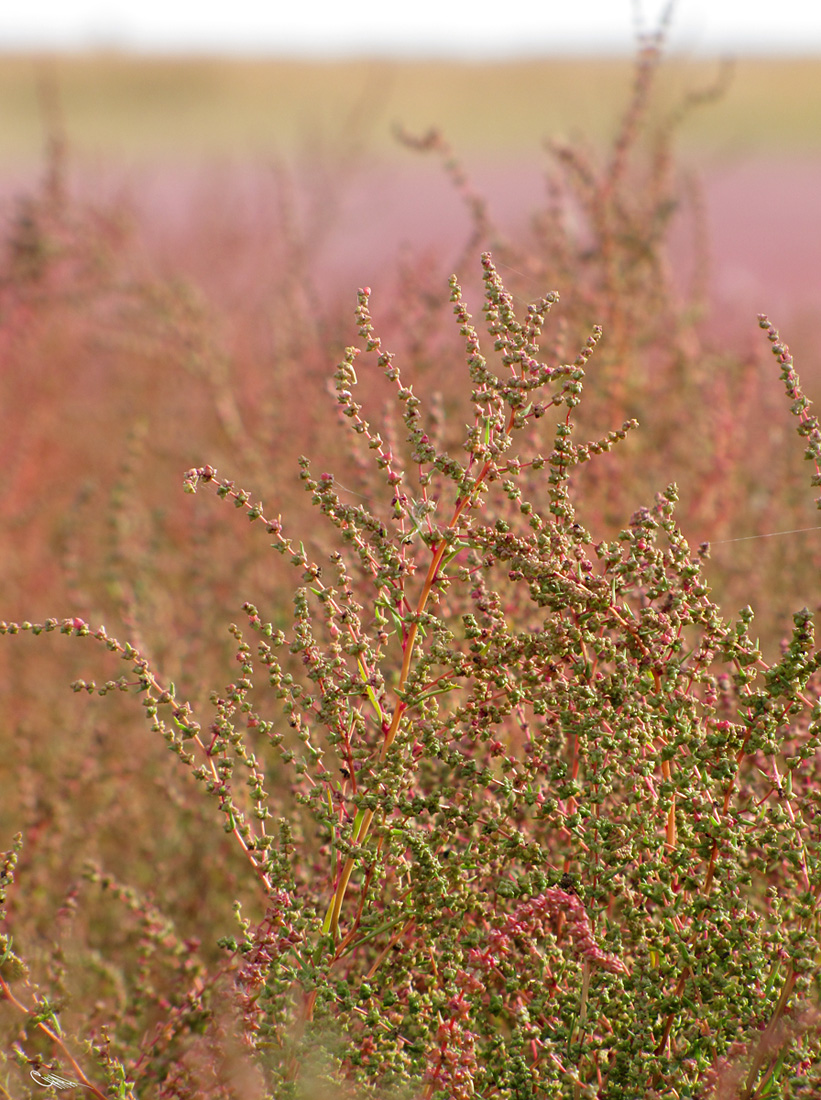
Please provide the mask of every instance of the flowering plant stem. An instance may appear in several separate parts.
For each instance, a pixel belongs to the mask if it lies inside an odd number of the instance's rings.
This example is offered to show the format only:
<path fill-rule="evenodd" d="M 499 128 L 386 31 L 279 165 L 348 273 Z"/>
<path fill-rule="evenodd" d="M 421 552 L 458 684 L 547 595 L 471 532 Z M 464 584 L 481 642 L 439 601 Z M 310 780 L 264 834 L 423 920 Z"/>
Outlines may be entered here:
<path fill-rule="evenodd" d="M 404 687 L 410 671 L 415 643 L 418 635 L 418 616 L 425 610 L 432 587 L 437 578 L 444 557 L 449 545 L 443 537 L 432 549 L 431 559 L 416 609 L 416 619 L 410 626 L 404 642 L 403 660 L 398 682 L 400 692 Z M 339 934 L 339 919 L 347 888 L 356 863 L 354 857 L 348 857 L 343 867 L 323 925 L 323 933 L 330 933 L 336 942 Z M 476 480 L 473 494 L 457 501 L 448 526 L 448 530 L 455 530 L 460 518 L 469 508 L 472 497 L 477 493 L 491 466 L 490 462 L 486 461 Z M 380 761 L 384 761 L 395 739 L 406 704 L 398 699 L 380 752 Z M 367 837 L 375 812 L 368 810 L 361 814 L 355 825 L 352 841 L 354 845 L 361 845 Z M 507 427 L 508 434 L 512 429 L 514 417 L 511 411 Z"/>

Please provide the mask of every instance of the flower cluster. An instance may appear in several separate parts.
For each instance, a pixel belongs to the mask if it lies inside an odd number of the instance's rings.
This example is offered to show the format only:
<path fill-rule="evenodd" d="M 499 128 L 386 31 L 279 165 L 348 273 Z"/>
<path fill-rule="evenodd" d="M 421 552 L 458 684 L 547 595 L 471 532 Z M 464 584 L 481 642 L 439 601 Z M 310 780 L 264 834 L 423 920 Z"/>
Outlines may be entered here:
<path fill-rule="evenodd" d="M 606 953 L 596 944 L 582 900 L 575 891 L 571 892 L 560 887 L 555 887 L 531 900 L 519 905 L 506 923 L 505 930 L 510 936 L 518 937 L 533 950 L 538 950 L 538 945 L 544 941 L 548 931 L 548 922 L 552 923 L 562 913 L 566 919 L 568 932 L 575 951 L 585 963 L 600 967 L 608 972 L 626 974 L 626 967 L 618 957 Z"/>

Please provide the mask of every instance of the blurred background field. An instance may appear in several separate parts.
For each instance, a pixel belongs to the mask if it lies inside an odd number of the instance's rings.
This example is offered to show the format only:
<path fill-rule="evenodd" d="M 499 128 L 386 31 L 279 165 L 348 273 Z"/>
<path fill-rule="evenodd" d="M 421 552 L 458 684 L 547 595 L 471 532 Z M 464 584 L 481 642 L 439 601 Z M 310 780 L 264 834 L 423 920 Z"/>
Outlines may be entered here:
<path fill-rule="evenodd" d="M 544 198 L 548 139 L 580 140 L 602 150 L 629 95 L 633 62 L 628 57 L 560 57 L 511 61 L 311 60 L 154 56 L 94 52 L 49 56 L 5 54 L 0 60 L 0 190 L 7 220 L 16 195 L 38 180 L 49 128 L 56 124 L 66 144 L 67 180 L 74 193 L 92 201 L 120 202 L 138 219 L 144 247 L 212 286 L 227 275 L 211 262 L 208 232 L 259 235 L 270 225 L 276 174 L 291 173 L 295 212 L 311 222 L 317 285 L 327 294 L 343 292 L 390 269 L 402 247 L 432 247 L 465 236 L 465 216 L 439 165 L 409 153 L 395 138 L 396 126 L 421 135 L 434 126 L 445 136 L 501 224 L 517 232 Z M 719 101 L 689 114 L 675 136 L 679 165 L 701 185 L 713 265 L 711 288 L 726 322 L 737 308 L 747 319 L 764 307 L 781 315 L 789 302 L 801 351 L 808 316 L 821 295 L 821 275 L 814 260 L 821 251 L 821 222 L 816 215 L 821 141 L 821 60 L 814 57 L 739 57 L 726 67 L 720 58 L 667 58 L 649 104 L 651 121 L 662 122 L 687 93 L 723 84 Z"/>

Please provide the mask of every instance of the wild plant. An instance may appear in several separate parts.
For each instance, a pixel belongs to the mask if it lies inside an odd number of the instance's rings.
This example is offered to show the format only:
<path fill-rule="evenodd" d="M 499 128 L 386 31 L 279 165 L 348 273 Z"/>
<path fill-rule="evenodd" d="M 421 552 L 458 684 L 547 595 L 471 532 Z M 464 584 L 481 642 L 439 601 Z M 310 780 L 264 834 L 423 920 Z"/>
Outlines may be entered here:
<path fill-rule="evenodd" d="M 150 728 L 188 769 L 246 860 L 265 911 L 260 921 L 238 914 L 239 932 L 221 942 L 231 961 L 222 969 L 261 1096 L 331 1095 L 446 1097 L 811 1096 L 821 1085 L 817 971 L 821 885 L 817 821 L 819 694 L 812 616 L 802 610 L 777 662 L 764 662 L 746 609 L 727 620 L 712 601 L 704 575 L 705 544 L 694 554 L 675 523 L 676 486 L 665 487 L 614 539 L 593 544 L 572 486 L 580 465 L 599 460 L 637 426 L 628 421 L 589 443 L 574 440 L 574 417 L 600 333 L 595 329 L 571 363 L 546 362 L 540 352 L 540 331 L 558 296 L 548 293 L 520 320 L 488 253 L 483 255 L 484 321 L 494 350 L 486 355 L 455 277 L 450 292 L 472 386 L 470 419 L 460 457 L 436 446 L 417 396 L 373 329 L 368 289 L 359 292 L 357 318 L 363 348 L 348 348 L 334 376 L 338 407 L 384 482 L 381 496 L 352 504 L 334 478 L 301 461 L 304 488 L 338 541 L 325 562 L 314 561 L 281 520 L 209 465 L 188 471 L 186 491 L 209 487 L 261 529 L 301 576 L 287 630 L 249 601 L 246 627 L 232 626 L 238 671 L 200 715 L 134 646 L 78 619 L 0 624 L 3 635 L 58 632 L 98 640 L 129 667 L 119 679 L 75 682 L 75 692 L 139 694 Z M 401 423 L 390 443 L 372 427 L 357 397 L 358 373 L 370 359 L 394 387 Z M 763 317 L 818 483 L 821 437 L 786 346 Z M 174 1009 L 169 1034 L 225 1029 L 201 978 L 190 1010 Z M 179 1071 L 166 1091 L 170 1063 L 160 1058 L 161 1095 L 190 1095 L 197 1078 Z M 112 1059 L 108 1086 L 127 1096 L 126 1070 Z M 549 507 L 533 507 L 531 489 L 546 484 Z M 235 1095 L 217 1073 L 212 1094 Z M 545 454 L 537 449 L 546 424 L 553 438 Z M 23 1005 L 4 976 L 2 988 L 10 1002 Z M 25 1010 L 34 1024 L 45 1018 L 34 1004 Z"/>
<path fill-rule="evenodd" d="M 711 584 L 720 604 L 754 603 L 765 652 L 776 646 L 796 600 L 802 600 L 818 569 L 817 528 L 810 506 L 791 473 L 799 452 L 791 448 L 763 358 L 717 337 L 715 306 L 710 297 L 711 256 L 709 226 L 698 165 L 681 161 L 674 148 L 695 113 L 721 100 L 732 84 L 733 65 L 721 63 L 711 81 L 691 88 L 665 107 L 663 52 L 666 21 L 657 30 L 641 39 L 632 88 L 611 142 L 601 149 L 578 138 L 545 137 L 545 202 L 531 213 L 528 230 L 513 236 L 499 228 L 494 212 L 446 135 L 434 129 L 419 137 L 398 129 L 399 140 L 418 153 L 438 156 L 467 213 L 466 242 L 447 270 L 470 271 L 478 248 L 490 250 L 514 300 L 521 304 L 546 286 L 562 287 L 563 308 L 551 335 L 550 354 L 564 361 L 595 323 L 605 331 L 595 359 L 595 380 L 577 414 L 579 430 L 595 437 L 613 423 L 636 418 L 643 428 L 629 439 L 624 463 L 588 463 L 578 474 L 579 491 L 589 503 L 587 525 L 596 539 L 611 538 L 639 500 L 651 497 L 660 483 L 680 482 L 679 522 L 693 542 L 712 542 Z M 386 313 L 412 362 L 434 374 L 451 347 L 442 340 L 441 308 L 420 309 L 435 296 L 436 267 L 429 262 L 409 269 Z M 446 391 L 447 420 L 460 421 L 458 402 Z M 750 448 L 750 440 L 766 432 L 772 448 Z M 448 375 L 462 375 L 455 361 Z"/>
<path fill-rule="evenodd" d="M 367 289 L 357 299 L 360 347 L 344 350 L 332 386 L 351 456 L 324 420 L 316 374 L 343 326 L 319 315 L 299 264 L 286 264 L 273 386 L 251 356 L 240 368 L 220 341 L 219 310 L 193 286 L 138 271 L 117 219 L 77 218 L 55 171 L 14 224 L 1 298 L 8 403 L 42 418 L 12 424 L 2 444 L 14 475 L 2 506 L 17 556 L 3 558 L 10 601 L 32 597 L 31 622 L 6 612 L 0 658 L 8 680 L 1 780 L 3 820 L 25 823 L 0 865 L 0 1028 L 9 1090 L 80 1082 L 99 1095 L 181 1097 L 811 1097 L 820 1093 L 818 993 L 818 659 L 810 611 L 800 611 L 779 650 L 772 634 L 789 591 L 813 592 L 814 558 L 802 549 L 766 555 L 734 543 L 718 570 L 705 540 L 745 534 L 797 489 L 780 417 L 758 362 L 709 349 L 699 318 L 702 291 L 679 298 L 664 241 L 677 203 L 669 141 L 696 95 L 656 129 L 648 174 L 629 162 L 650 122 L 648 99 L 659 61 L 660 37 L 645 44 L 626 118 L 603 165 L 581 147 L 552 147 L 566 173 L 524 247 L 502 240 L 444 138 L 431 137 L 474 214 L 469 244 L 453 269 L 468 272 L 480 245 L 485 338 L 455 277 L 447 295 L 416 268 L 378 311 L 396 354 L 376 334 Z M 815 475 L 821 438 L 785 343 L 762 317 Z M 201 502 L 163 498 L 162 463 L 191 452 L 211 458 L 185 475 L 186 491 L 210 490 L 237 509 L 236 522 Z M 48 647 L 46 633 L 92 638 L 111 652 L 111 679 L 89 681 L 83 647 Z M 337 454 L 333 475 L 299 460 L 305 507 L 292 498 L 285 459 L 298 438 L 303 449 Z M 134 402 L 134 377 L 154 398 L 139 408 L 114 472 L 108 441 Z M 39 611 L 57 558 L 73 614 L 49 618 Z M 245 621 L 220 630 L 225 602 L 240 588 Z M 76 364 L 91 364 L 63 400 L 49 400 Z M 531 280 L 563 288 L 527 305 L 520 300 Z M 756 603 L 729 616 L 715 590 Z M 103 499 L 76 475 L 103 468 Z M 185 432 L 170 386 L 186 385 Z M 106 447 L 87 428 L 93 409 L 106 426 Z M 749 444 L 767 430 L 779 454 Z"/>

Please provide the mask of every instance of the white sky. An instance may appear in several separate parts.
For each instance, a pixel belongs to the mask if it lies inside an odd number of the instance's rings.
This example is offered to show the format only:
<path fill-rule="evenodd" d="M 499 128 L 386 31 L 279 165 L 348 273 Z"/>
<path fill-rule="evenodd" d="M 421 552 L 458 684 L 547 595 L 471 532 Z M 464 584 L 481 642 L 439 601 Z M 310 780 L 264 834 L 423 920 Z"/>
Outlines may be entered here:
<path fill-rule="evenodd" d="M 0 49 L 112 47 L 121 49 L 325 55 L 351 54 L 493 56 L 591 50 L 633 50 L 634 11 L 640 7 L 646 24 L 651 24 L 664 4 L 654 0 L 475 0 L 0 0 Z M 821 52 L 821 4 L 816 0 L 677 0 L 670 46 L 690 51 Z"/>

